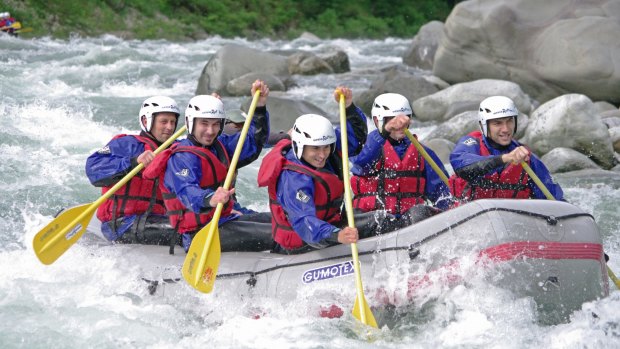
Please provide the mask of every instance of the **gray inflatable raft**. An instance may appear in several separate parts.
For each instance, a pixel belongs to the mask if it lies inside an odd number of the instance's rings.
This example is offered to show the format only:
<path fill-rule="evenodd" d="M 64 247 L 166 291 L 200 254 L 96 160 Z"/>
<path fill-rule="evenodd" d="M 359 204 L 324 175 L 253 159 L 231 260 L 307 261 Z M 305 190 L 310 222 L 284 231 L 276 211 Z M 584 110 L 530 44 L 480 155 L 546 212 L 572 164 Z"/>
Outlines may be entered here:
<path fill-rule="evenodd" d="M 475 266 L 488 275 L 489 281 L 510 290 L 520 297 L 532 297 L 548 322 L 562 321 L 585 302 L 609 295 L 609 287 L 600 234 L 592 216 L 579 208 L 566 202 L 542 200 L 478 200 L 458 207 L 397 231 L 358 241 L 358 247 L 366 298 L 371 307 L 413 303 L 427 288 L 439 285 L 443 287 L 465 282 L 461 267 L 465 264 Z M 213 293 L 268 296 L 280 299 L 293 299 L 305 291 L 314 294 L 322 292 L 340 293 L 344 290 L 355 290 L 350 245 L 339 245 L 298 255 L 283 255 L 266 252 L 223 252 Z M 141 266 L 152 293 L 168 292 L 179 283 L 184 283 L 180 270 L 186 254 L 178 247 L 175 255 L 168 254 L 168 246 L 122 245 L 128 251 L 124 254 L 132 264 Z M 397 292 L 385 285 L 394 284 L 394 279 L 407 290 Z M 99 234 L 97 224 L 89 225 L 89 231 Z"/>

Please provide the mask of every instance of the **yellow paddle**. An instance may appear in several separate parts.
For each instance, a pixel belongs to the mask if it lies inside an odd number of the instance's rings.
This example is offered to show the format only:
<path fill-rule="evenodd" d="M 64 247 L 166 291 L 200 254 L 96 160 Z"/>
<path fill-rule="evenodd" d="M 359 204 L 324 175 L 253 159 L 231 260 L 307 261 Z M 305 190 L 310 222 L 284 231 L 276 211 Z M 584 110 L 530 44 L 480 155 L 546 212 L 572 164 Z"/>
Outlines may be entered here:
<path fill-rule="evenodd" d="M 408 129 L 405 129 L 405 133 L 408 138 L 416 148 L 418 151 L 431 166 L 445 184 L 446 186 L 450 186 L 449 185 L 448 179 L 444 173 L 435 162 L 424 148 L 414 136 L 411 133 Z"/>
<path fill-rule="evenodd" d="M 21 33 L 32 32 L 33 30 L 33 28 L 31 27 L 25 27 L 27 28 L 18 29 L 13 32 L 16 33 Z"/>
<path fill-rule="evenodd" d="M 23 28 L 20 22 L 18 21 L 8 26 L 1 27 L 0 30 L 13 29 L 14 29 L 13 33 L 24 33 L 33 31 L 33 28 L 29 27 Z"/>
<path fill-rule="evenodd" d="M 340 94 L 340 99 L 339 103 L 340 107 L 341 144 L 342 152 L 344 191 L 345 205 L 348 222 L 348 226 L 355 228 L 352 204 L 352 199 L 349 175 L 349 167 L 348 146 L 345 101 L 344 94 Z M 376 321 L 368 305 L 364 295 L 357 247 L 356 243 L 352 243 L 351 246 L 356 285 L 356 297 L 352 313 L 356 318 L 366 325 L 378 328 Z"/>
<path fill-rule="evenodd" d="M 555 200 L 555 198 L 549 191 L 539 178 L 527 163 L 523 161 L 521 164 L 524 169 L 530 177 L 535 183 L 543 193 L 548 200 Z M 619 290 L 620 288 L 620 281 L 613 272 L 610 267 L 606 264 L 607 271 L 610 278 L 614 283 Z"/>
<path fill-rule="evenodd" d="M 133 177 L 144 168 L 144 164 L 139 164 L 130 172 L 97 200 L 90 204 L 85 204 L 71 208 L 61 213 L 52 221 L 35 235 L 33 242 L 33 247 L 36 255 L 42 263 L 47 265 L 51 264 L 55 261 L 75 243 L 84 233 L 94 213 L 98 207 L 124 185 Z M 185 125 L 153 152 L 158 154 L 167 148 L 177 138 L 185 132 Z"/>
<path fill-rule="evenodd" d="M 221 247 L 219 238 L 218 223 L 224 205 L 218 202 L 212 220 L 196 234 L 193 239 L 182 267 L 182 274 L 187 283 L 199 291 L 204 293 L 208 293 L 212 291 L 217 273 L 218 268 L 221 255 Z M 223 188 L 228 190 L 234 177 L 237 163 L 260 95 L 260 90 L 256 90 L 251 104 L 234 153 L 225 180 Z"/>

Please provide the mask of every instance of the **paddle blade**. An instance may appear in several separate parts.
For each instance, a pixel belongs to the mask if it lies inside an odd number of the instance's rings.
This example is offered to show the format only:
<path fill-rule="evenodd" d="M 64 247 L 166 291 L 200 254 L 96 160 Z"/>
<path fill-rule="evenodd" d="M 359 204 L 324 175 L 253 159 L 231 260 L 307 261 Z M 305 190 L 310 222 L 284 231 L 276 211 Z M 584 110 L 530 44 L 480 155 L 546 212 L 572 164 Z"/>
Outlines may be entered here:
<path fill-rule="evenodd" d="M 64 211 L 34 236 L 33 247 L 36 255 L 41 262 L 47 265 L 51 264 L 56 260 L 74 244 L 84 233 L 95 211 L 96 210 L 89 210 L 92 204 L 86 204 L 77 206 Z"/>
<path fill-rule="evenodd" d="M 362 293 L 361 297 L 356 297 L 352 313 L 354 317 L 366 325 L 376 328 L 378 328 L 376 321 L 369 307 L 363 294 Z M 360 299 L 362 304 L 360 305 Z M 363 315 L 362 313 L 363 310 Z"/>
<path fill-rule="evenodd" d="M 182 274 L 187 283 L 199 291 L 205 293 L 210 293 L 214 286 L 221 255 L 221 251 L 218 227 L 217 228 L 218 220 L 213 220 L 200 230 L 195 236 L 191 244 L 182 268 Z"/>

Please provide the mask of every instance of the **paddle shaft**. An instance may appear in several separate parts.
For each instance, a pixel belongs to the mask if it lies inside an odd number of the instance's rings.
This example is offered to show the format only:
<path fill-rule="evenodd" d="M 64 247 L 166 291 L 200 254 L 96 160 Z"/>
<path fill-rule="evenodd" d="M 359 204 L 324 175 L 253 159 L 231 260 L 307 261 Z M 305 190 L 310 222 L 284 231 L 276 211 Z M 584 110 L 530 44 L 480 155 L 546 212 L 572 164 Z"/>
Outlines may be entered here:
<path fill-rule="evenodd" d="M 345 207 L 347 216 L 348 226 L 352 228 L 355 228 L 352 204 L 352 198 L 349 175 L 349 167 L 348 144 L 347 133 L 345 99 L 344 94 L 340 94 L 340 104 L 339 102 L 340 112 L 341 138 L 342 164 L 343 164 L 343 174 Z M 359 312 L 362 323 L 369 325 L 369 318 L 373 314 L 366 315 L 366 303 L 363 291 L 358 251 L 356 243 L 352 243 L 351 247 L 355 276 L 356 291 L 358 300 Z"/>
<path fill-rule="evenodd" d="M 221 246 L 212 246 L 214 240 L 214 236 L 219 233 L 217 230 L 219 219 L 224 206 L 224 203 L 218 203 L 209 224 L 201 229 L 196 235 L 194 242 L 198 241 L 197 236 L 205 233 L 205 227 L 207 236 L 203 247 L 196 243 L 191 245 L 183 266 L 183 276 L 190 285 L 200 291 L 209 292 L 213 286 L 203 287 L 200 283 L 206 267 L 209 251 L 213 248 L 220 250 Z M 257 89 L 255 93 L 238 140 L 224 183 L 223 188 L 227 190 L 230 188 L 235 174 L 237 164 L 260 96 L 260 89 Z M 215 277 L 219 263 L 219 257 L 210 268 L 213 270 L 213 278 L 208 282 L 214 282 Z M 196 269 L 192 268 L 197 258 Z"/>
<path fill-rule="evenodd" d="M 227 191 L 230 187 L 234 177 L 236 168 L 242 149 L 246 137 L 255 111 L 260 94 L 260 90 L 257 90 L 251 104 L 242 129 L 240 135 L 237 146 L 233 155 L 228 172 L 227 173 L 223 187 Z M 210 247 L 213 237 L 214 232 L 218 224 L 211 224 L 208 232 L 208 236 L 206 244 L 206 248 Z M 218 222 L 222 212 L 224 204 L 218 203 L 211 222 Z M 205 266 L 199 264 L 199 271 Z"/>
<path fill-rule="evenodd" d="M 70 223 L 53 236 L 40 250 L 45 250 L 49 247 L 57 243 L 59 239 L 64 238 L 67 232 L 72 229 L 82 220 L 86 217 L 93 214 L 94 211 L 105 201 L 109 198 L 144 168 L 144 164 L 140 163 L 104 194 L 100 198 L 95 201 L 85 210 Z M 154 151 L 155 156 L 160 153 L 173 143 L 175 139 L 185 132 L 185 125 L 181 129 L 176 132 L 166 141 Z"/>
<path fill-rule="evenodd" d="M 548 200 L 555 200 L 555 198 L 549 191 L 536 174 L 531 168 L 525 161 L 521 161 L 521 165 L 525 171 L 526 171 L 529 176 L 543 193 Z"/>
<path fill-rule="evenodd" d="M 408 129 L 405 129 L 405 133 L 408 138 L 418 151 L 423 157 L 431 166 L 445 184 L 447 186 L 449 186 L 449 182 L 447 177 L 443 171 L 439 167 L 436 163 L 424 148 L 419 142 L 411 133 Z"/>

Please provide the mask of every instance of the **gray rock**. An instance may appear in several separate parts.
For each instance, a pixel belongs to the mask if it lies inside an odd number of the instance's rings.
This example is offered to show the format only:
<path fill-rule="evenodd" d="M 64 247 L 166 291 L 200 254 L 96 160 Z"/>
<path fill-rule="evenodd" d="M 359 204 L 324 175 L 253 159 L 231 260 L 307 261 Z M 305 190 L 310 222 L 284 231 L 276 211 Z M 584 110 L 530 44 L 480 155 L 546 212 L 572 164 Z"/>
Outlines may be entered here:
<path fill-rule="evenodd" d="M 509 80 L 518 83 L 528 95 L 541 102 L 572 92 L 586 95 L 595 100 L 607 101 L 616 104 L 620 104 L 620 41 L 617 36 L 620 31 L 620 3 L 616 0 L 576 1 L 502 0 L 472 0 L 461 2 L 454 8 L 444 25 L 444 32 L 435 56 L 433 71 L 435 75 L 452 84 L 484 78 Z"/>
<path fill-rule="evenodd" d="M 313 53 L 301 51 L 291 55 L 287 58 L 288 66 L 288 70 L 290 74 L 312 75 L 324 73 L 327 74 L 333 73 L 333 70 L 327 62 Z"/>
<path fill-rule="evenodd" d="M 616 127 L 614 127 L 609 129 L 610 139 L 612 143 L 613 148 L 616 153 L 620 153 L 620 126 Z"/>
<path fill-rule="evenodd" d="M 599 169 L 599 166 L 586 156 L 572 149 L 560 147 L 552 150 L 543 156 L 541 159 L 551 173 L 558 173 L 567 172 L 585 169 Z"/>
<path fill-rule="evenodd" d="M 453 143 L 456 143 L 460 138 L 473 131 L 479 130 L 478 121 L 478 113 L 474 109 L 469 111 L 466 111 L 453 117 L 448 121 L 441 124 L 431 131 L 426 137 L 428 139 L 444 139 Z"/>
<path fill-rule="evenodd" d="M 226 88 L 229 81 L 249 73 L 255 72 L 274 75 L 282 79 L 288 79 L 289 76 L 286 58 L 278 55 L 263 52 L 250 48 L 234 44 L 224 46 L 211 57 L 203 69 L 196 90 L 196 94 L 209 94 L 216 92 L 223 96 L 229 95 Z"/>
<path fill-rule="evenodd" d="M 332 69 L 333 73 L 344 73 L 350 71 L 350 64 L 348 55 L 343 50 L 337 49 L 333 49 L 328 52 L 319 54 L 319 58 L 323 59 Z"/>
<path fill-rule="evenodd" d="M 436 77 L 431 77 L 428 73 L 397 64 L 384 70 L 382 75 L 372 81 L 369 90 L 356 94 L 354 97 L 355 104 L 361 108 L 367 115 L 370 115 L 372 104 L 375 98 L 379 95 L 385 93 L 399 93 L 406 97 L 411 103 L 417 99 L 434 93 L 438 91 L 447 84 Z"/>
<path fill-rule="evenodd" d="M 376 89 L 371 89 L 362 91 L 358 93 L 354 94 L 353 100 L 355 105 L 359 107 L 365 114 L 367 117 L 371 117 L 371 111 L 373 102 L 376 97 L 381 94 L 386 92 L 382 89 L 374 88 Z"/>
<path fill-rule="evenodd" d="M 308 32 L 303 32 L 298 38 L 297 40 L 312 42 L 320 42 L 321 40 L 319 37 L 312 33 Z"/>
<path fill-rule="evenodd" d="M 530 99 L 521 89 L 517 84 L 509 81 L 483 79 L 470 82 L 462 83 L 454 85 L 428 96 L 420 98 L 414 101 L 412 106 L 418 118 L 423 121 L 444 121 L 466 110 L 473 110 L 477 111 L 481 101 L 489 96 L 500 95 L 506 96 L 512 99 L 515 103 L 519 111 L 525 114 L 529 114 L 532 108 L 532 103 Z"/>
<path fill-rule="evenodd" d="M 593 103 L 598 112 L 602 112 L 612 110 L 618 110 L 618 108 L 612 104 L 608 102 L 604 101 L 598 101 Z"/>
<path fill-rule="evenodd" d="M 453 149 L 454 149 L 455 145 L 454 143 L 448 140 L 439 138 L 434 138 L 427 141 L 426 140 L 421 143 L 433 150 L 439 158 L 443 164 L 448 165 L 450 164 L 449 156 Z"/>
<path fill-rule="evenodd" d="M 432 21 L 422 26 L 416 35 L 413 39 L 411 44 L 403 56 L 403 63 L 412 66 L 422 68 L 420 69 L 432 70 L 435 53 L 442 35 L 443 34 L 444 24 L 439 21 Z"/>
<path fill-rule="evenodd" d="M 247 96 L 251 95 L 251 85 L 255 80 L 259 79 L 265 82 L 269 87 L 269 91 L 285 91 L 286 89 L 284 82 L 274 75 L 270 74 L 255 72 L 245 74 L 237 78 L 230 80 L 226 86 L 226 90 L 229 95 L 236 96 Z"/>
<path fill-rule="evenodd" d="M 601 120 L 609 129 L 620 126 L 620 117 L 604 117 L 606 118 L 601 118 Z"/>
<path fill-rule="evenodd" d="M 614 165 L 614 153 L 607 128 L 597 116 L 595 107 L 590 99 L 584 95 L 571 94 L 558 97 L 542 105 L 532 113 L 524 140 L 536 154 L 545 154 L 558 147 L 570 148 L 586 155 L 603 168 L 608 169 Z"/>

